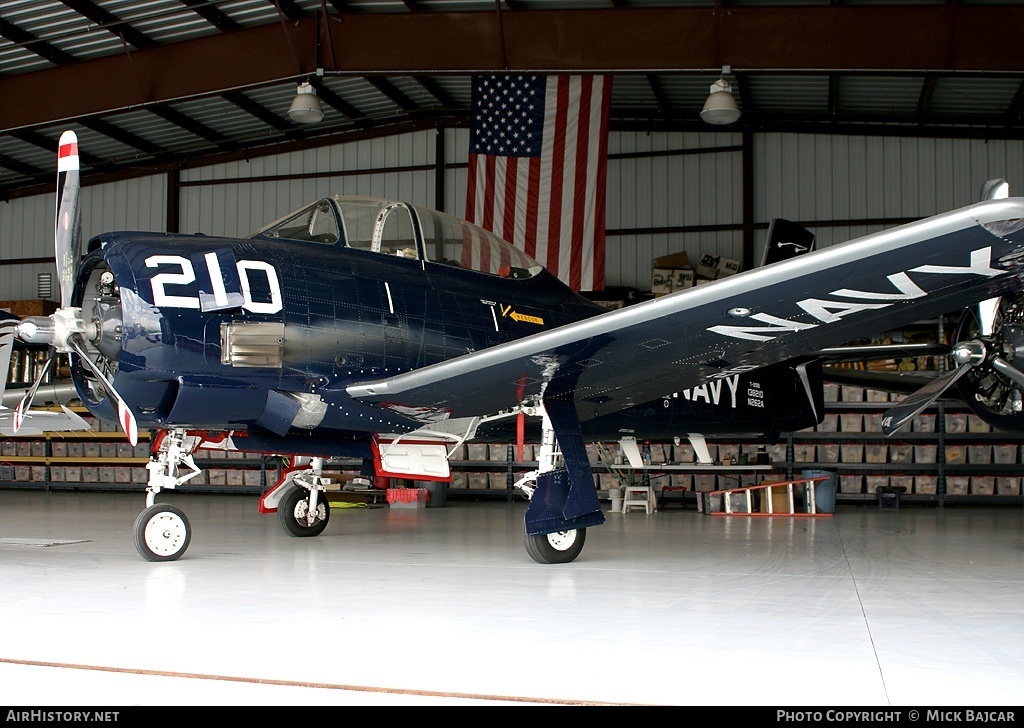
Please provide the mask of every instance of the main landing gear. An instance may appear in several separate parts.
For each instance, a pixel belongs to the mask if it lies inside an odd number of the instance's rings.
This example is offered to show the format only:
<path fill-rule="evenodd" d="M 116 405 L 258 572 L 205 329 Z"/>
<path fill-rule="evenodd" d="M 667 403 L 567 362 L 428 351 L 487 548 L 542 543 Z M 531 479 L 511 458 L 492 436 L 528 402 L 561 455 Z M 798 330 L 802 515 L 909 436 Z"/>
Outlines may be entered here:
<path fill-rule="evenodd" d="M 586 528 L 581 528 L 531 536 L 524 522 L 524 544 L 527 554 L 535 561 L 542 564 L 570 563 L 582 553 L 586 538 Z M 531 501 L 536 490 L 538 475 L 555 469 L 561 456 L 551 423 L 543 408 L 539 408 L 542 419 L 542 431 L 540 449 L 538 456 L 538 470 L 530 473 L 515 483 L 515 487 L 524 492 Z"/>

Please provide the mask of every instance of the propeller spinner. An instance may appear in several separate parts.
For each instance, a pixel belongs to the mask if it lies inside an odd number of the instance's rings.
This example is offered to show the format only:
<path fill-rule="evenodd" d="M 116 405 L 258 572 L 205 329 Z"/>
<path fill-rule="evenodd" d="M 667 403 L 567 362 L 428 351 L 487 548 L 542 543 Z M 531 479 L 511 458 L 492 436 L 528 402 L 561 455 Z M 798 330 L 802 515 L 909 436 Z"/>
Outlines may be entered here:
<path fill-rule="evenodd" d="M 13 421 L 14 432 L 17 432 L 23 422 L 38 388 L 58 355 L 62 353 L 75 353 L 91 373 L 104 395 L 117 403 L 119 423 L 132 445 L 137 444 L 138 432 L 135 416 L 114 388 L 111 381 L 91 357 L 85 341 L 99 337 L 98 328 L 94 322 L 84 320 L 81 308 L 72 306 L 71 301 L 78 264 L 82 256 L 81 216 L 79 203 L 80 191 L 80 169 L 77 135 L 71 130 L 62 133 L 59 141 L 56 215 L 55 222 L 55 256 L 61 296 L 60 308 L 48 317 L 26 317 L 16 326 L 16 336 L 26 343 L 44 344 L 50 347 L 49 356 L 33 385 L 19 403 Z"/>

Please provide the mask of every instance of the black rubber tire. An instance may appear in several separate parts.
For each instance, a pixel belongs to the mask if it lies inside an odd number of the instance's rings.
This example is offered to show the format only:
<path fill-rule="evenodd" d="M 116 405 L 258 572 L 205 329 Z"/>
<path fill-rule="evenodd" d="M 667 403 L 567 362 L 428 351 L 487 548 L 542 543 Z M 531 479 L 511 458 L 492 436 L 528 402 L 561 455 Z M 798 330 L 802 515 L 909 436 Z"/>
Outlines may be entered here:
<path fill-rule="evenodd" d="M 330 516 L 330 506 L 325 493 L 320 491 L 317 503 L 318 516 L 312 525 L 308 525 L 306 519 L 309 491 L 296 485 L 291 485 L 283 495 L 278 506 L 278 514 L 280 522 L 287 533 L 292 536 L 299 537 L 312 537 L 321 534 L 327 526 Z"/>
<path fill-rule="evenodd" d="M 544 564 L 569 563 L 576 559 L 584 547 L 586 536 L 586 528 L 572 530 L 537 536 L 531 536 L 524 530 L 524 544 L 527 552 L 534 561 Z"/>
<path fill-rule="evenodd" d="M 133 527 L 135 545 L 140 555 L 151 562 L 163 562 L 176 560 L 184 553 L 190 544 L 191 528 L 189 521 L 183 511 L 169 504 L 154 504 L 141 512 L 137 518 Z"/>

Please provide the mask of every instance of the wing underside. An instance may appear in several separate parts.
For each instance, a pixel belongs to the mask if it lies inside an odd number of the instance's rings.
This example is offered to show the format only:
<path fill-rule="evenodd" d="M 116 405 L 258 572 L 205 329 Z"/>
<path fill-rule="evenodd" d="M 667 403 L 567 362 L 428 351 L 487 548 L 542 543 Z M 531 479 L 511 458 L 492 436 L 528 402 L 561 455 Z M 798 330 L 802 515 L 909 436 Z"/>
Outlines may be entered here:
<path fill-rule="evenodd" d="M 1019 289 L 1024 262 L 1024 198 L 1013 198 L 974 205 L 632 306 L 390 378 L 350 386 L 347 391 L 358 400 L 421 414 L 425 418 L 472 416 L 496 412 L 546 396 L 573 397 L 583 421 L 717 379 L 793 358 L 817 354 L 823 349 L 948 312 L 986 298 Z"/>

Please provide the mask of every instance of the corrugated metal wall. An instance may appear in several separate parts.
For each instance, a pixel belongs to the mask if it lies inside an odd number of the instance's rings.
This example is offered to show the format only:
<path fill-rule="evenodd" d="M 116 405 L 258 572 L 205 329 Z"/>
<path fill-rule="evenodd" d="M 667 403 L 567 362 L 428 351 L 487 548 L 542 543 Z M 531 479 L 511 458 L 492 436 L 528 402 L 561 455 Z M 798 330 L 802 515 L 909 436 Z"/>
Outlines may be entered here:
<path fill-rule="evenodd" d="M 986 179 L 1001 177 L 1010 181 L 1012 191 L 1024 192 L 1024 142 L 757 133 L 749 137 L 755 261 L 760 259 L 767 221 L 778 216 L 802 222 L 816 233 L 819 248 L 889 226 L 895 221 L 918 218 L 975 202 Z M 732 258 L 743 258 L 743 135 L 735 132 L 670 133 L 616 132 L 609 139 L 606 285 L 649 289 L 652 258 L 684 250 L 694 262 L 704 250 Z M 178 230 L 216 235 L 246 235 L 303 204 L 329 194 L 366 194 L 397 198 L 464 215 L 468 130 L 444 130 L 443 205 L 437 202 L 435 158 L 439 140 L 433 130 L 189 170 L 180 174 Z M 52 270 L 53 194 L 0 203 L 0 299 L 36 298 L 36 273 Z M 86 236 L 113 229 L 166 230 L 167 180 L 163 175 L 83 188 L 83 231 Z M 9 263 L 25 258 L 44 261 Z"/>

